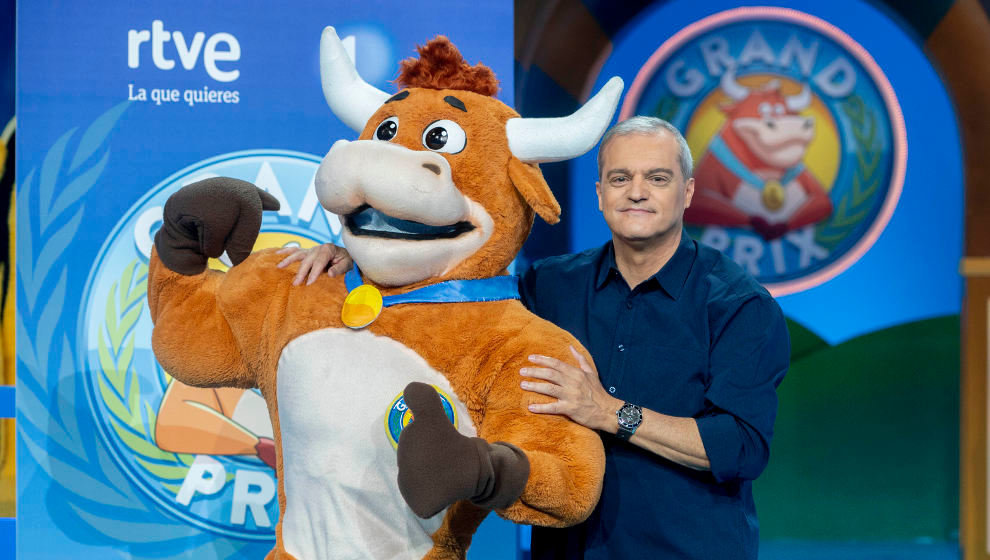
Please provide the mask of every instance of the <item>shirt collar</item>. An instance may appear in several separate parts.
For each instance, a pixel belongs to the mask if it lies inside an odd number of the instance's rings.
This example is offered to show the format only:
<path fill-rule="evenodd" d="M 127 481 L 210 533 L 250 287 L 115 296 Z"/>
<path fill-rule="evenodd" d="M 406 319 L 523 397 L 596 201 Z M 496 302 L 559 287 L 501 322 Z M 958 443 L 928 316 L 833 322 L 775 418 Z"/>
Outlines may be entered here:
<path fill-rule="evenodd" d="M 697 249 L 694 241 L 686 231 L 682 230 L 681 238 L 678 246 L 670 260 L 652 277 L 672 299 L 678 299 L 682 291 L 696 255 Z M 600 261 L 596 284 L 596 288 L 600 289 L 612 278 L 621 276 L 617 267 L 613 245 L 610 240 L 603 248 L 603 255 Z"/>

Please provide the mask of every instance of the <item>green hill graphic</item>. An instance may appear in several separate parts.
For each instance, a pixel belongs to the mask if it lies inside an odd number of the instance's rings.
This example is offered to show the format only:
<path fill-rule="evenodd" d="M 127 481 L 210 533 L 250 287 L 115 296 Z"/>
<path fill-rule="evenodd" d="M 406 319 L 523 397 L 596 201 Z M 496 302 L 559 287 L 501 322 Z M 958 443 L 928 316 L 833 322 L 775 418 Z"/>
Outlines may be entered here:
<path fill-rule="evenodd" d="M 960 330 L 958 316 L 948 316 L 899 325 L 831 346 L 797 323 L 791 321 L 792 366 L 779 391 L 780 404 L 769 467 L 754 486 L 763 539 L 883 540 L 954 539 L 958 527 Z"/>

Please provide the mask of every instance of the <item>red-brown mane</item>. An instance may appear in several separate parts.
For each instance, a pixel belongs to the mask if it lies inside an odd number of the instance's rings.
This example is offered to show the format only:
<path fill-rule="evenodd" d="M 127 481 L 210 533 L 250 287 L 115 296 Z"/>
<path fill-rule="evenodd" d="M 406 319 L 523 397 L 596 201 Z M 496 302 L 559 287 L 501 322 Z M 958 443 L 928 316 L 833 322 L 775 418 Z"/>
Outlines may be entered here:
<path fill-rule="evenodd" d="M 423 46 L 417 46 L 418 59 L 411 57 L 401 61 L 399 75 L 394 81 L 400 88 L 415 87 L 433 89 L 456 89 L 469 91 L 493 97 L 499 90 L 499 83 L 492 69 L 480 63 L 474 66 L 469 65 L 455 46 L 445 36 L 439 35 Z"/>

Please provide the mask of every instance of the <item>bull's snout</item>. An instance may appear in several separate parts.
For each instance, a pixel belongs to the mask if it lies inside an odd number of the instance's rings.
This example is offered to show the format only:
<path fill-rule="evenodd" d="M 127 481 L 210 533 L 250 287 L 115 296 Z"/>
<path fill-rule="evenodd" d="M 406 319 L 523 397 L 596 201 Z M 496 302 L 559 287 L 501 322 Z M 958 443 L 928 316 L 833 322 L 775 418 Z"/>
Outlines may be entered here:
<path fill-rule="evenodd" d="M 323 160 L 317 172 L 315 187 L 319 200 L 324 207 L 338 215 L 350 214 L 365 205 L 369 205 L 393 217 L 433 225 L 446 225 L 463 220 L 468 214 L 467 202 L 453 183 L 450 165 L 445 158 L 433 152 L 412 150 L 392 143 L 373 140 L 362 140 L 351 142 L 340 140 L 333 145 Z"/>

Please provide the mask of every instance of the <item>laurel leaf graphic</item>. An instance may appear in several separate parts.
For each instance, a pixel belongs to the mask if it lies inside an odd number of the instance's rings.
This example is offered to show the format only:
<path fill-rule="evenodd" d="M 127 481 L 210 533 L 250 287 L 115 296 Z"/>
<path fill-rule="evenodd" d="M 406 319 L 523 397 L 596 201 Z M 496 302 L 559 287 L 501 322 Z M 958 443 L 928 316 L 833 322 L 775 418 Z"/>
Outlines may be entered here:
<path fill-rule="evenodd" d="M 69 140 L 78 128 L 73 128 L 61 136 L 47 152 L 42 164 L 40 187 L 40 197 L 39 214 L 42 222 L 41 233 L 45 233 L 50 220 L 51 203 L 57 180 L 63 163 L 65 150 Z"/>
<path fill-rule="evenodd" d="M 107 495 L 108 487 L 84 471 L 66 463 L 54 456 L 49 456 L 32 441 L 28 438 L 22 438 L 32 455 L 36 458 L 41 457 L 45 460 L 39 460 L 39 464 L 51 478 L 57 479 L 75 494 L 97 503 L 105 503 L 113 497 Z M 72 472 L 73 477 L 59 477 L 59 472 Z M 128 507 L 127 502 L 121 502 L 116 507 Z"/>
<path fill-rule="evenodd" d="M 146 424 L 141 405 L 140 377 L 132 367 L 135 328 L 138 320 L 145 307 L 133 303 L 144 300 L 147 266 L 136 260 L 125 267 L 118 282 L 111 286 L 106 305 L 104 330 L 107 341 L 101 335 L 98 345 L 103 373 L 114 390 L 102 393 L 112 417 L 114 431 L 134 454 L 136 459 L 150 474 L 161 482 L 181 480 L 188 470 L 188 466 L 178 459 L 178 454 L 162 450 L 153 444 L 154 414 L 146 416 L 150 420 Z M 135 272 L 142 281 L 135 285 Z M 175 476 L 181 470 L 181 476 Z"/>
<path fill-rule="evenodd" d="M 109 161 L 109 150 L 100 152 L 130 102 L 124 102 L 105 112 L 86 128 L 73 152 L 72 143 L 77 127 L 65 132 L 46 153 L 40 167 L 31 168 L 18 188 L 19 207 L 17 246 L 18 302 L 15 319 L 17 341 L 19 438 L 28 454 L 49 477 L 48 514 L 57 526 L 87 526 L 87 539 L 95 544 L 125 550 L 131 558 L 231 558 L 246 550 L 258 551 L 259 546 L 235 540 L 217 539 L 215 535 L 163 515 L 114 461 L 101 438 L 93 438 L 93 419 L 77 391 L 77 376 L 87 369 L 85 355 L 77 358 L 73 349 L 78 336 L 76 323 L 64 317 L 68 289 L 78 277 L 69 278 L 65 254 L 83 223 L 85 197 L 101 177 Z M 147 288 L 147 266 L 140 264 L 130 267 L 130 277 L 114 286 L 116 309 L 97 337 L 97 359 L 100 371 L 94 377 L 94 388 L 114 412 L 106 416 L 113 430 L 148 454 L 140 458 L 151 470 L 165 465 L 163 481 L 171 482 L 177 470 L 191 465 L 192 456 L 170 454 L 155 447 L 146 436 L 154 429 L 155 413 L 141 400 L 141 382 L 134 382 L 134 337 Z M 162 371 L 155 383 L 169 380 Z M 177 485 L 167 484 L 172 493 L 179 490 Z"/>
<path fill-rule="evenodd" d="M 49 213 L 50 216 L 56 216 L 60 214 L 71 205 L 78 201 L 91 187 L 102 173 L 109 159 L 109 150 L 103 156 L 95 165 L 81 174 L 68 185 L 59 195 L 56 199 Z M 42 225 L 47 228 L 47 221 Z"/>
<path fill-rule="evenodd" d="M 131 103 L 131 101 L 124 101 L 109 110 L 95 120 L 83 134 L 70 166 L 70 172 L 74 171 L 100 147 L 107 138 L 121 116 Z"/>
<path fill-rule="evenodd" d="M 65 295 L 67 279 L 67 271 L 63 269 L 56 285 L 42 309 L 38 322 L 38 332 L 34 342 L 38 353 L 37 360 L 41 370 L 46 373 L 46 381 L 50 376 L 48 365 L 51 354 L 50 350 L 51 342 L 54 336 L 56 327 L 61 317 L 61 312 Z"/>
<path fill-rule="evenodd" d="M 681 103 L 680 99 L 678 97 L 671 95 L 667 95 L 659 100 L 653 111 L 653 115 L 668 122 L 672 122 L 679 110 Z"/>
<path fill-rule="evenodd" d="M 54 233 L 49 236 L 47 241 L 42 248 L 36 267 L 36 272 L 49 271 L 54 267 L 56 262 L 61 259 L 65 250 L 72 241 L 81 223 L 84 211 L 80 208 L 78 212 L 65 224 Z M 25 286 L 25 290 L 28 295 L 28 300 L 30 308 L 34 307 L 38 295 L 45 283 L 34 278 L 36 283 L 30 286 Z"/>
<path fill-rule="evenodd" d="M 856 167 L 850 189 L 841 196 L 835 209 L 828 220 L 817 225 L 815 232 L 815 239 L 818 244 L 832 251 L 857 228 L 870 212 L 873 207 L 880 183 L 877 174 L 882 154 L 877 136 L 877 116 L 858 95 L 851 95 L 841 103 L 840 107 L 850 123 L 853 136 L 857 144 L 856 159 Z"/>
<path fill-rule="evenodd" d="M 67 398 L 57 398 L 59 423 L 66 435 L 65 440 L 58 443 L 77 456 L 82 455 L 84 451 L 81 440 L 68 435 L 78 433 L 78 425 L 74 400 Z M 72 357 L 72 350 L 68 337 L 63 333 L 62 337 L 60 365 L 58 372 L 58 381 L 60 392 L 66 395 L 75 395 L 77 377 Z"/>

